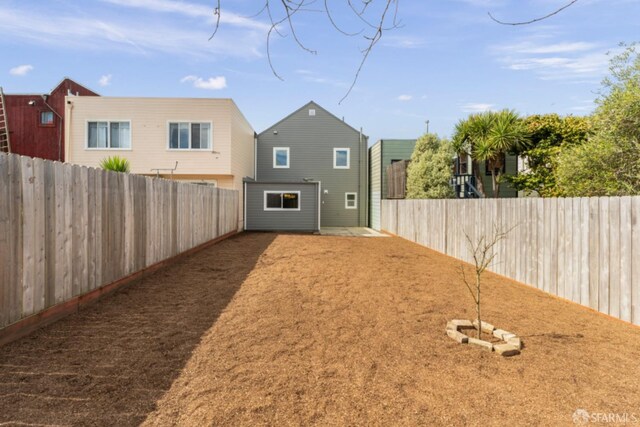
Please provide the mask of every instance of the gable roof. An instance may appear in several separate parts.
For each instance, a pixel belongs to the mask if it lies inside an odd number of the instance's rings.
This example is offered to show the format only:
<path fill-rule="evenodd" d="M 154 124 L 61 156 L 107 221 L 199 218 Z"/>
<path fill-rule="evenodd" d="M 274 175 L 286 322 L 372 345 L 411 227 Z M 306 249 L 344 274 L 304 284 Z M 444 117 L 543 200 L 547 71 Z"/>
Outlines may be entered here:
<path fill-rule="evenodd" d="M 81 87 L 97 96 L 99 96 L 99 94 L 86 86 L 82 84 L 81 84 L 74 80 L 66 76 L 50 91 L 50 94 L 52 94 L 61 86 L 66 82 L 68 81 L 76 85 Z"/>
<path fill-rule="evenodd" d="M 269 127 L 259 133 L 259 136 L 265 133 L 270 131 L 274 128 L 287 120 L 299 112 L 306 109 L 310 108 L 310 107 L 321 110 L 334 119 L 338 122 L 347 127 L 353 131 L 359 134 L 361 131 L 348 124 L 344 121 L 340 119 L 330 112 L 318 104 L 314 101 L 310 101 L 304 105 Z M 368 137 L 363 134 L 362 136 L 368 139 Z"/>

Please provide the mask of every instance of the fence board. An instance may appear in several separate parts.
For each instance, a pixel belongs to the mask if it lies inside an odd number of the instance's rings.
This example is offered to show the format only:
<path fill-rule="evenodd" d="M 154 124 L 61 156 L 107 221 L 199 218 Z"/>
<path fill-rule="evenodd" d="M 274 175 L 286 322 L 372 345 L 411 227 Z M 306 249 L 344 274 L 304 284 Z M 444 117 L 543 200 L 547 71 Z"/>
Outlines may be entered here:
<path fill-rule="evenodd" d="M 0 158 L 0 328 L 109 283 L 224 234 L 238 229 L 238 192 L 234 191 L 118 173 L 18 156 L 2 154 Z M 406 223 L 411 227 L 418 216 L 410 216 Z M 414 237 L 425 227 L 421 224 L 415 227 Z"/>
<path fill-rule="evenodd" d="M 441 200 L 382 200 L 382 229 L 467 262 L 471 260 L 466 242 L 465 231 L 475 241 L 482 236 L 492 236 L 495 226 L 504 230 L 515 226 L 506 239 L 495 246 L 495 263 L 489 268 L 495 272 L 529 284 L 545 291 L 633 323 L 640 324 L 640 196 L 615 198 L 529 199 Z"/>

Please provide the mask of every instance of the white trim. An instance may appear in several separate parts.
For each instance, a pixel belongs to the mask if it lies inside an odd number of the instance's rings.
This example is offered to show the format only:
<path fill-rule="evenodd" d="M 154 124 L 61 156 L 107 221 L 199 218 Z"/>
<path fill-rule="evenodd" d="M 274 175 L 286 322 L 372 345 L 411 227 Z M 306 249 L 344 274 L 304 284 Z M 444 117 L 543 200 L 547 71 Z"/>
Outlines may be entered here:
<path fill-rule="evenodd" d="M 358 207 L 358 193 L 356 192 L 345 192 L 345 209 L 357 209 Z M 349 206 L 348 196 L 351 195 L 355 195 L 354 206 Z"/>
<path fill-rule="evenodd" d="M 336 169 L 350 169 L 350 148 L 333 148 L 333 168 Z M 346 151 L 347 153 L 347 165 L 345 166 L 337 166 L 336 163 L 337 157 L 336 155 L 338 151 Z"/>
<path fill-rule="evenodd" d="M 167 135 L 166 149 L 167 151 L 182 152 L 194 151 L 195 152 L 214 152 L 213 145 L 213 137 L 214 127 L 212 121 L 201 120 L 194 120 L 190 121 L 182 120 L 167 120 L 166 125 L 166 137 Z M 209 148 L 200 148 L 196 149 L 192 148 L 170 148 L 170 139 L 171 135 L 170 130 L 170 124 L 182 124 L 184 123 L 188 124 L 189 140 L 189 146 L 191 146 L 192 139 L 191 132 L 191 124 L 210 124 L 209 141 Z"/>
<path fill-rule="evenodd" d="M 263 192 L 263 196 L 264 202 L 263 207 L 264 211 L 301 211 L 301 191 L 275 190 L 266 190 Z M 288 209 L 282 208 L 267 208 L 267 194 L 283 194 L 285 193 L 294 194 L 298 195 L 298 209 L 286 208 Z"/>
<path fill-rule="evenodd" d="M 133 136 L 132 121 L 129 119 L 85 119 L 84 136 L 84 149 L 87 151 L 132 151 L 133 140 Z M 128 148 L 120 147 L 116 148 L 106 147 L 89 147 L 89 142 L 88 127 L 91 122 L 107 122 L 107 144 L 110 144 L 111 123 L 129 123 L 129 135 L 130 139 Z"/>
<path fill-rule="evenodd" d="M 322 186 L 321 181 L 318 181 L 318 231 L 322 230 L 321 229 L 321 202 Z"/>
<path fill-rule="evenodd" d="M 286 168 L 290 168 L 290 147 L 273 147 L 273 168 L 282 169 Z M 280 150 L 285 150 L 287 154 L 287 161 L 286 165 L 277 165 L 276 162 L 276 152 Z"/>

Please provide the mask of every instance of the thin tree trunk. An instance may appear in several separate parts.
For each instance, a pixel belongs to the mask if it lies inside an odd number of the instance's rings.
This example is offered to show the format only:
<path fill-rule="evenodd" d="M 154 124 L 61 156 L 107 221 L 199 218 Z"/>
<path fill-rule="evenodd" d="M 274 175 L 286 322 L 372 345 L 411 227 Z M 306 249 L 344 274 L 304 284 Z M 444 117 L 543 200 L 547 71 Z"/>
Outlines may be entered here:
<path fill-rule="evenodd" d="M 495 179 L 494 190 L 494 196 L 495 198 L 499 198 L 501 184 L 500 183 L 501 172 L 500 172 L 496 175 Z"/>
<path fill-rule="evenodd" d="M 477 273 L 476 274 L 477 301 L 476 308 L 477 314 L 478 330 L 478 334 L 477 332 L 478 339 L 482 339 L 482 332 L 481 309 L 481 296 L 480 289 L 481 291 L 480 279 L 480 275 L 481 274 Z"/>
<path fill-rule="evenodd" d="M 484 186 L 481 174 L 480 173 L 480 168 L 478 162 L 472 159 L 472 173 L 476 179 L 476 187 L 479 193 L 484 197 L 486 197 L 486 192 L 485 194 Z"/>

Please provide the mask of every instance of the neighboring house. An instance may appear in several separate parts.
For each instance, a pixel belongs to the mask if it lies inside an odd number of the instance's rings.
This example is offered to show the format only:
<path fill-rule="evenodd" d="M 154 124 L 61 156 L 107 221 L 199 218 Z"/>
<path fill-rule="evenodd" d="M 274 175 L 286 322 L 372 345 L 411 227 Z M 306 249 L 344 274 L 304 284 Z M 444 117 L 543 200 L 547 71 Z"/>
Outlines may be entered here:
<path fill-rule="evenodd" d="M 315 231 L 322 227 L 362 227 L 367 225 L 367 137 L 314 102 L 310 102 L 258 135 L 257 150 L 257 168 L 256 181 L 246 180 L 246 230 L 274 230 Z"/>
<path fill-rule="evenodd" d="M 456 156 L 453 167 L 454 171 L 454 175 L 453 180 L 458 198 L 473 198 L 478 196 L 473 189 L 477 187 L 475 179 L 472 175 L 471 166 L 471 157 L 468 155 L 464 156 Z M 488 162 L 481 162 L 479 163 L 485 195 L 489 198 L 493 197 L 492 177 L 491 172 L 488 167 Z M 518 175 L 518 156 L 512 155 L 506 155 L 502 172 L 505 175 Z M 503 179 L 500 186 L 500 198 L 514 198 L 518 197 L 518 193 L 507 181 Z M 468 187 L 469 182 L 473 188 Z"/>
<path fill-rule="evenodd" d="M 98 94 L 68 78 L 64 78 L 49 94 L 4 94 L 2 107 L 7 120 L 6 124 L 0 123 L 8 133 L 10 144 L 10 152 L 17 154 L 51 160 L 65 161 L 64 144 L 64 122 L 65 114 L 64 101 L 66 95 L 98 97 Z"/>
<path fill-rule="evenodd" d="M 390 165 L 394 163 L 403 161 L 410 160 L 412 154 L 416 143 L 416 139 L 382 139 L 373 144 L 369 149 L 369 176 L 370 188 L 369 227 L 380 230 L 380 212 L 381 200 L 389 198 L 389 190 L 387 170 Z"/>
<path fill-rule="evenodd" d="M 67 131 L 66 148 L 68 162 L 94 167 L 99 167 L 101 161 L 109 156 L 118 155 L 129 160 L 132 173 L 154 176 L 239 190 L 240 194 L 239 218 L 242 224 L 243 177 L 254 177 L 255 157 L 255 133 L 232 99 L 81 97 L 68 97 L 66 104 L 66 127 Z"/>

